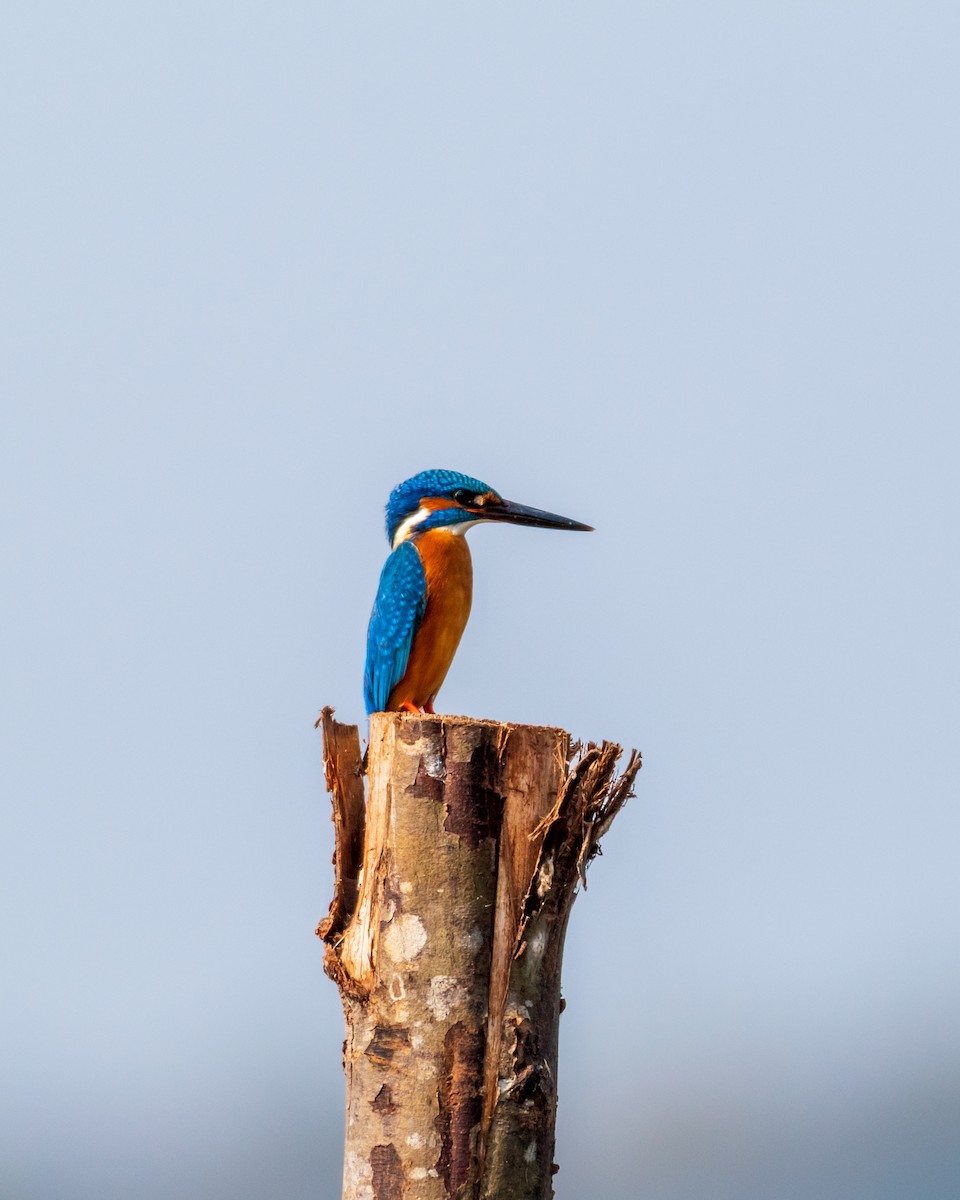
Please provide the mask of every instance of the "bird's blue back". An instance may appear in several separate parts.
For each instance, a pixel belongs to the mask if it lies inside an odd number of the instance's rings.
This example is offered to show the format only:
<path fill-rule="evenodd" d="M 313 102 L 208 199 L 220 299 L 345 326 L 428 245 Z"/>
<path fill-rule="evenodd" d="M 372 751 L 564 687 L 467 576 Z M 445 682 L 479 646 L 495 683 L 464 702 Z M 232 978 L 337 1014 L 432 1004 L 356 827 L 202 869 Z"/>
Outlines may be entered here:
<path fill-rule="evenodd" d="M 377 596 L 369 622 L 364 677 L 364 697 L 367 714 L 385 710 L 390 694 L 406 670 L 415 633 L 422 619 L 427 600 L 426 577 L 421 558 L 413 543 L 405 540 L 390 554 L 382 570 Z"/>

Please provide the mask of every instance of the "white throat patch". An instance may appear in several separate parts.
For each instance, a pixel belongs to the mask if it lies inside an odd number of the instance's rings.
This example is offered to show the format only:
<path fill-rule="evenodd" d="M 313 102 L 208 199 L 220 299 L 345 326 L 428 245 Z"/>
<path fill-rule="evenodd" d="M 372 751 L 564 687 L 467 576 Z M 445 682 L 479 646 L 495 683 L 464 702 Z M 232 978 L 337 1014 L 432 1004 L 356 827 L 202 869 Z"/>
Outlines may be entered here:
<path fill-rule="evenodd" d="M 442 526 L 443 530 L 462 537 L 467 531 L 479 522 L 479 519 L 473 519 L 450 525 Z"/>

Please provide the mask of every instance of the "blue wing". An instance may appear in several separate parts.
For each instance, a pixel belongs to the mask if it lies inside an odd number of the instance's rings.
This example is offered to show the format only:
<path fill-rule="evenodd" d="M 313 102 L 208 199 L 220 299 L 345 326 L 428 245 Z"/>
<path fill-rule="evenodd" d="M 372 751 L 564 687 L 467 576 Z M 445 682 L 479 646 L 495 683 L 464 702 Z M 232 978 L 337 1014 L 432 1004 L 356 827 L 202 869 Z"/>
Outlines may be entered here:
<path fill-rule="evenodd" d="M 377 595 L 369 623 L 364 678 L 364 696 L 367 713 L 385 710 L 391 692 L 406 670 L 415 633 L 422 619 L 427 600 L 426 577 L 420 556 L 413 543 L 404 541 L 390 554 L 382 571 Z"/>

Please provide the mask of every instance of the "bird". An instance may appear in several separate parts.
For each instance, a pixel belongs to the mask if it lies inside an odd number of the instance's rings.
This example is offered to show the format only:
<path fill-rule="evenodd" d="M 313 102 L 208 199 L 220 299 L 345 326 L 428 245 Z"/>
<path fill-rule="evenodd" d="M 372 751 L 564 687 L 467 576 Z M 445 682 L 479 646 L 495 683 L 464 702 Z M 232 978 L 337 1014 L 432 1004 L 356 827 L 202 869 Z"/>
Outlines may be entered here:
<path fill-rule="evenodd" d="M 447 468 L 422 471 L 394 487 L 386 505 L 386 533 L 392 549 L 384 565 L 368 628 L 364 680 L 364 698 L 367 714 L 384 711 L 434 714 L 434 702 L 453 660 L 470 612 L 472 597 L 472 560 L 464 534 L 480 522 L 501 522 L 540 528 L 590 532 L 593 527 L 568 518 L 506 500 L 485 482 Z"/>

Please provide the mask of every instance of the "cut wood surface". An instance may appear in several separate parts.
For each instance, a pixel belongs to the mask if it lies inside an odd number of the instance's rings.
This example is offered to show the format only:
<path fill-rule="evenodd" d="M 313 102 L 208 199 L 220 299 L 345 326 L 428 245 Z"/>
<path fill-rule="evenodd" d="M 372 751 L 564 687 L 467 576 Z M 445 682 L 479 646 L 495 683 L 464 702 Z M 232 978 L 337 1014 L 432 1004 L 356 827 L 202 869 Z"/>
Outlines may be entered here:
<path fill-rule="evenodd" d="M 561 960 L 566 923 L 576 891 L 606 829 L 630 794 L 641 761 L 634 750 L 619 778 L 615 772 L 622 748 L 609 742 L 580 750 L 563 730 L 453 717 L 380 713 L 371 717 L 365 801 L 358 729 L 335 722 L 331 708 L 321 714 L 326 782 L 333 800 L 336 839 L 334 900 L 318 931 L 326 945 L 325 970 L 339 985 L 346 1021 L 344 1051 L 347 1097 L 343 1200 L 547 1200 L 552 1194 Z"/>

